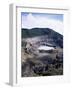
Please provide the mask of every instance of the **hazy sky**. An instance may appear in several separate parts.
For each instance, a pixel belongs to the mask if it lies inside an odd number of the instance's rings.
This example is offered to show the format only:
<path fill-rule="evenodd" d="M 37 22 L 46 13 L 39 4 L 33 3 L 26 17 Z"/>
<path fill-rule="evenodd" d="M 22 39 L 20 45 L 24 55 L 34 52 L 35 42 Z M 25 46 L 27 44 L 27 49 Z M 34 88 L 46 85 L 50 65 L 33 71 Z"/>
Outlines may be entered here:
<path fill-rule="evenodd" d="M 22 12 L 21 14 L 21 18 L 22 28 L 28 28 L 29 29 L 37 27 L 42 28 L 50 28 L 60 33 L 61 34 L 63 34 L 63 15 L 61 14 L 55 14 L 41 13 L 30 13 Z"/>

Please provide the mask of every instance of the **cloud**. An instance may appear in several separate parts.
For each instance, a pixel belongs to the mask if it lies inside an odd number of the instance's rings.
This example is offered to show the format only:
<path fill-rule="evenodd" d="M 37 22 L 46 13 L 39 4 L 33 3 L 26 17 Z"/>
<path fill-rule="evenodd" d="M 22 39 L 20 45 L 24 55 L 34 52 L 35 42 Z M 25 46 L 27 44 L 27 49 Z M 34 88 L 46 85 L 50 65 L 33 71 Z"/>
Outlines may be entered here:
<path fill-rule="evenodd" d="M 37 17 L 33 16 L 31 13 L 27 15 L 26 20 L 23 19 L 23 17 L 22 17 L 22 28 L 28 28 L 28 29 L 35 28 L 35 27 L 39 27 L 39 28 L 50 28 L 53 29 L 55 31 L 63 35 L 63 22 L 59 21 L 59 20 L 52 19 L 47 17 L 40 17 L 40 16 L 39 17 L 37 16 Z M 25 17 L 24 18 L 25 18 Z"/>

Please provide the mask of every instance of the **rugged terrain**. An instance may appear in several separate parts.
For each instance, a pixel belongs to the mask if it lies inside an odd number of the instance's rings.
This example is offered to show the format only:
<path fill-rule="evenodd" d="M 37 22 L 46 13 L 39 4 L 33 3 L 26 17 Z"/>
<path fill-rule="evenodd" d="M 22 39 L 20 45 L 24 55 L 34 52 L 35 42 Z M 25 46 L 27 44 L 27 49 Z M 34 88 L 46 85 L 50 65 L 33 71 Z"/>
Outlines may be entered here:
<path fill-rule="evenodd" d="M 60 34 L 51 29 L 47 28 L 34 28 L 30 29 L 22 29 L 21 32 L 22 34 L 21 41 L 22 39 L 21 44 L 21 69 L 22 69 L 21 71 L 22 77 L 26 77 L 39 76 L 46 76 L 59 75 L 63 75 L 63 36 Z M 52 50 L 43 50 L 39 51 L 38 48 L 38 47 L 42 46 L 40 45 L 54 47 L 54 49 Z"/>

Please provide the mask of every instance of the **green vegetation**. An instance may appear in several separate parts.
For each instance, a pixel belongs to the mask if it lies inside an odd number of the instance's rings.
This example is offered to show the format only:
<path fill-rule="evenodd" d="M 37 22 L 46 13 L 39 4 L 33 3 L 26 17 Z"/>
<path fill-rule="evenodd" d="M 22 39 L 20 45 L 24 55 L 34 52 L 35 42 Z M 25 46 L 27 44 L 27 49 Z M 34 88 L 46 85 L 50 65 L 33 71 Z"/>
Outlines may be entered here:
<path fill-rule="evenodd" d="M 61 35 L 60 34 L 56 32 L 51 29 L 47 28 L 38 28 L 26 29 L 22 28 L 21 32 L 22 34 L 22 38 L 27 38 L 34 37 L 38 36 L 47 35 L 50 37 L 52 37 L 56 38 L 60 36 L 63 36 Z"/>

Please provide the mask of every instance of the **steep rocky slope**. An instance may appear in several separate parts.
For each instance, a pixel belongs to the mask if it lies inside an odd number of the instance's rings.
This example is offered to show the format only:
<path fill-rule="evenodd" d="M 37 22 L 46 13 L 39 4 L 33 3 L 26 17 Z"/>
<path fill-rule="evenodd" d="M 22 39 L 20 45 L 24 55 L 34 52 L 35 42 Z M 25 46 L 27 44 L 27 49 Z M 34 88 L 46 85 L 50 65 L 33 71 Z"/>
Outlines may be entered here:
<path fill-rule="evenodd" d="M 63 73 L 63 36 L 60 34 L 51 29 L 47 28 L 33 28 L 31 29 L 22 29 L 21 31 L 22 35 L 21 39 L 22 37 L 21 46 L 22 50 L 21 51 L 21 59 L 22 67 L 21 65 L 22 73 L 22 77 L 27 76 L 25 77 L 29 76 L 27 77 L 32 76 L 47 76 L 58 75 L 62 75 Z M 38 49 L 41 45 L 46 46 L 52 47 L 55 49 L 48 51 L 43 50 L 41 53 Z"/>

